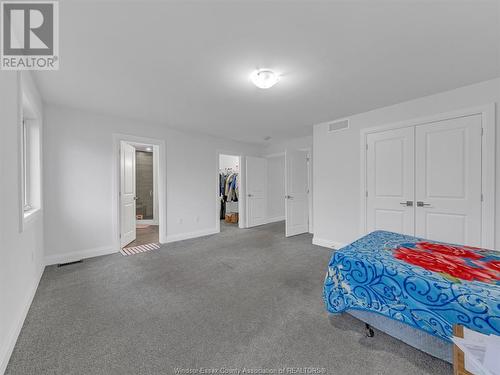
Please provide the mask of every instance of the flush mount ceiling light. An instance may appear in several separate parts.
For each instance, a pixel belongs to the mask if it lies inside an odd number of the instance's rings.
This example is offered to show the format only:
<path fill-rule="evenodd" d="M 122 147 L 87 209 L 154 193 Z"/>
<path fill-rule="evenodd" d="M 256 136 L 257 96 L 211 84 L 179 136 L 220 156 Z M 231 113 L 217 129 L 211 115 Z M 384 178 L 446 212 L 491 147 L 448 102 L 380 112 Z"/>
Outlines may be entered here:
<path fill-rule="evenodd" d="M 253 72 L 250 77 L 251 81 L 259 88 L 263 89 L 267 89 L 275 85 L 279 80 L 279 75 L 273 71 L 269 69 L 260 69 Z"/>

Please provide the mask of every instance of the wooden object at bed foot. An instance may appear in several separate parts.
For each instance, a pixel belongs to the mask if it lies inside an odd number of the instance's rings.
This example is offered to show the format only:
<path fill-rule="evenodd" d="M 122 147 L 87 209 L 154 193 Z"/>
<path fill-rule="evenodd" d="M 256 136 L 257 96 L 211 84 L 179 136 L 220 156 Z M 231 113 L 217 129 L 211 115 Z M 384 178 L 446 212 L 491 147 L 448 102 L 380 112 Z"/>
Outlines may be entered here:
<path fill-rule="evenodd" d="M 474 375 L 465 369 L 465 360 L 463 351 L 459 349 L 455 344 L 453 350 L 453 361 L 454 375 Z M 459 325 L 455 325 L 453 328 L 453 335 L 457 337 L 463 338 L 464 335 L 463 330 L 463 326 Z"/>

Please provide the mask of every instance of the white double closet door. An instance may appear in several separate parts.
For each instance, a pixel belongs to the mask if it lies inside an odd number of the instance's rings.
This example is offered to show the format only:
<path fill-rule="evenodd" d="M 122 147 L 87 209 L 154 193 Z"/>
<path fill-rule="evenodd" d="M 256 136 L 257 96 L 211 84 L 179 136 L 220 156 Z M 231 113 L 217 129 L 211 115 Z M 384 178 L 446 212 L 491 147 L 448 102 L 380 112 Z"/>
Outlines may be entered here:
<path fill-rule="evenodd" d="M 309 160 L 307 151 L 295 150 L 287 150 L 285 153 L 285 167 L 284 176 L 285 188 L 284 195 L 280 198 L 285 200 L 285 210 L 286 222 L 285 231 L 287 237 L 309 232 Z M 268 223 L 267 211 L 268 197 L 267 193 L 268 187 L 268 164 L 266 158 L 256 157 L 246 157 L 246 196 L 247 218 L 247 227 L 251 227 Z"/>
<path fill-rule="evenodd" d="M 474 115 L 370 134 L 367 137 L 367 231 L 386 230 L 415 236 L 433 240 L 473 246 L 481 246 L 481 212 L 482 208 L 481 189 L 481 115 Z"/>

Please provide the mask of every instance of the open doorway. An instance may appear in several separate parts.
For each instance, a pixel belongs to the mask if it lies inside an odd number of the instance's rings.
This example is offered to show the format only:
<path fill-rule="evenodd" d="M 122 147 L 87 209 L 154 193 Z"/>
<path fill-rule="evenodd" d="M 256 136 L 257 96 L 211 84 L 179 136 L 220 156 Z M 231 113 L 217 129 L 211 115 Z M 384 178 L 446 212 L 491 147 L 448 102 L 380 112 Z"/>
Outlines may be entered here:
<path fill-rule="evenodd" d="M 158 145 L 121 140 L 120 145 L 120 192 L 119 196 L 120 212 L 120 248 L 126 252 L 127 249 L 147 249 L 149 245 L 156 245 L 160 242 L 159 235 L 159 227 L 158 180 L 159 149 Z"/>
<path fill-rule="evenodd" d="M 241 196 L 241 156 L 224 154 L 219 154 L 218 167 L 218 193 L 217 197 L 218 203 L 218 217 L 219 227 L 221 232 L 240 227 L 241 217 L 241 206 L 240 202 Z"/>

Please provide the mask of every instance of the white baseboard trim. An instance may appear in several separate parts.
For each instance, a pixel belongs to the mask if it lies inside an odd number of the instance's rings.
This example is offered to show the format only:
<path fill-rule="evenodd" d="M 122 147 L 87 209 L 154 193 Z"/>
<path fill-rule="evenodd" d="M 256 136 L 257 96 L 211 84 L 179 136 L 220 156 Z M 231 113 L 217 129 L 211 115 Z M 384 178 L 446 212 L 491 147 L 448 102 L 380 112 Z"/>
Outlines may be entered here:
<path fill-rule="evenodd" d="M 30 290 L 29 290 L 20 315 L 16 323 L 12 325 L 11 331 L 8 337 L 7 343 L 0 353 L 0 374 L 4 374 L 20 333 L 29 310 L 37 290 L 40 281 L 44 271 L 45 267 L 41 266 L 39 271 L 34 280 Z"/>
<path fill-rule="evenodd" d="M 192 232 L 184 233 L 173 235 L 168 235 L 166 239 L 166 243 L 176 242 L 179 241 L 200 237 L 211 235 L 218 233 L 220 231 L 216 228 L 211 228 L 213 229 L 208 229 Z"/>
<path fill-rule="evenodd" d="M 279 216 L 281 217 L 268 218 L 267 221 L 268 224 L 271 223 L 282 221 L 283 221 L 287 218 L 284 216 Z"/>
<path fill-rule="evenodd" d="M 45 264 L 46 266 L 55 264 L 66 263 L 99 256 L 113 254 L 111 253 L 116 253 L 119 251 L 113 246 L 108 246 L 97 248 L 77 251 L 69 253 L 59 254 L 52 255 L 45 257 Z"/>
<path fill-rule="evenodd" d="M 331 249 L 339 249 L 345 246 L 346 244 L 339 242 L 334 241 L 320 238 L 313 236 L 313 238 L 312 243 L 315 245 L 328 248 Z"/>

